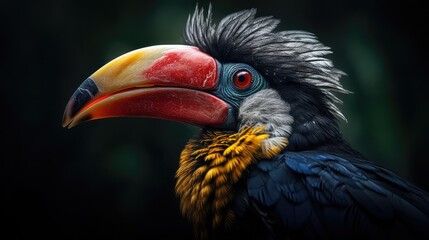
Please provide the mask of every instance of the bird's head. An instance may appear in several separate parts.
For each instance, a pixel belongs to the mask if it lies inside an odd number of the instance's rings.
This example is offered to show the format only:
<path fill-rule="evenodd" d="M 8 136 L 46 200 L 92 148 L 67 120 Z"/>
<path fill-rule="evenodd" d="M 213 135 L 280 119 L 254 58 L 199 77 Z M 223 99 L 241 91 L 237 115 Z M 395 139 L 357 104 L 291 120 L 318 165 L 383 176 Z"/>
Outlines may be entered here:
<path fill-rule="evenodd" d="M 319 42 L 312 34 L 300 31 L 273 32 L 279 21 L 271 17 L 255 17 L 256 10 L 247 10 L 228 15 L 217 26 L 211 22 L 211 8 L 204 17 L 204 11 L 197 8 L 193 15 L 189 17 L 184 34 L 185 45 L 161 45 L 143 48 L 124 54 L 103 66 L 83 82 L 71 97 L 64 114 L 63 126 L 70 128 L 81 122 L 102 118 L 131 116 L 160 118 L 178 121 L 208 128 L 231 130 L 236 132 L 246 127 L 262 126 L 271 137 L 272 145 L 290 138 L 292 148 L 300 148 L 313 145 L 320 139 L 337 132 L 336 116 L 343 117 L 335 104 L 339 102 L 332 92 L 345 92 L 338 80 L 343 73 L 335 69 L 330 61 L 323 57 L 331 51 Z"/>

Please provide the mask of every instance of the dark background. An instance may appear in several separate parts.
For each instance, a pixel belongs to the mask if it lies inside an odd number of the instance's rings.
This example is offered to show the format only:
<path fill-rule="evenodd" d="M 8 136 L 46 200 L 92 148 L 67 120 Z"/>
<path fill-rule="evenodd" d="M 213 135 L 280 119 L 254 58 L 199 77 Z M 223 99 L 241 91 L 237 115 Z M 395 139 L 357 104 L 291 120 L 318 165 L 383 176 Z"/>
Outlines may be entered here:
<path fill-rule="evenodd" d="M 195 9 L 195 1 L 130 1 L 87 1 L 44 0 L 40 1 L 3 1 L 0 9 L 2 32 L 0 36 L 2 83 L 1 99 L 2 115 L 1 200 L 2 233 L 11 233 L 16 240 L 40 237 L 47 239 L 91 238 L 144 239 L 165 237 L 192 238 L 192 228 L 180 215 L 174 191 L 174 177 L 181 149 L 198 130 L 194 127 L 177 123 L 150 119 L 109 119 L 82 124 L 70 130 L 63 129 L 61 125 L 63 111 L 70 96 L 82 81 L 105 63 L 119 55 L 137 48 L 159 44 L 181 43 L 181 35 L 188 15 Z M 253 0 L 231 1 L 212 1 L 216 21 L 228 13 L 256 6 L 259 16 L 272 15 L 282 20 L 278 30 L 305 30 L 315 33 L 324 44 L 332 47 L 334 54 L 330 56 L 338 68 L 346 72 L 343 83 L 353 94 L 340 97 L 345 101 L 341 107 L 349 123 L 341 122 L 341 128 L 346 138 L 360 151 L 370 159 L 391 169 L 424 189 L 429 190 L 427 148 L 428 124 L 427 75 L 428 67 L 427 44 L 427 11 L 423 6 L 393 1 L 324 1 L 297 0 L 257 1 Z M 200 6 L 208 7 L 208 1 L 199 1 Z"/>

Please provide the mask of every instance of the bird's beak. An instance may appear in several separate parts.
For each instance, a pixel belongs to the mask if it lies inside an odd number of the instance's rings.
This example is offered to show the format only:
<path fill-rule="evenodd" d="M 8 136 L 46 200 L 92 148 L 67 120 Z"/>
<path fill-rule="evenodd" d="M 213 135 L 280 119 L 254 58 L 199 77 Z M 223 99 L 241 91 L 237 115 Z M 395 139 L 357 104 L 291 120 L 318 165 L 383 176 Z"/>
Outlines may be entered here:
<path fill-rule="evenodd" d="M 207 92 L 216 89 L 218 74 L 218 65 L 215 59 L 194 47 L 178 45 L 160 45 L 139 49 L 125 54 L 109 62 L 84 81 L 73 94 L 66 107 L 63 119 L 63 126 L 70 128 L 81 122 L 91 120 L 103 118 L 132 116 L 157 118 L 173 120 L 203 126 L 223 126 L 228 119 L 229 105 L 220 99 Z"/>

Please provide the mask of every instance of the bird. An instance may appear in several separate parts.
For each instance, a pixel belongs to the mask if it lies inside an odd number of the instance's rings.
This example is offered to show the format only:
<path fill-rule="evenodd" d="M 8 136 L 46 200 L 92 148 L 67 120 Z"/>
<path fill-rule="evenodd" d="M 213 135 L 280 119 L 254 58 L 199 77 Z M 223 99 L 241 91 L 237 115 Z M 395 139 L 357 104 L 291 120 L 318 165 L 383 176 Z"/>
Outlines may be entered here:
<path fill-rule="evenodd" d="M 171 120 L 200 127 L 200 132 L 187 143 L 180 155 L 175 186 L 181 213 L 193 224 L 196 239 L 429 239 L 429 194 L 414 184 L 368 159 L 350 145 L 340 131 L 339 122 L 346 119 L 339 109 L 341 101 L 337 95 L 350 93 L 341 85 L 340 78 L 346 74 L 337 69 L 327 55 L 332 54 L 331 49 L 320 42 L 314 34 L 306 31 L 275 31 L 281 21 L 271 16 L 258 17 L 256 8 L 233 12 L 214 24 L 211 4 L 207 11 L 197 6 L 193 13 L 189 15 L 183 35 L 184 43 L 176 45 L 158 45 L 140 48 L 113 59 L 81 83 L 68 102 L 63 117 L 63 126 L 69 128 L 90 120 L 115 117 L 143 117 Z"/>

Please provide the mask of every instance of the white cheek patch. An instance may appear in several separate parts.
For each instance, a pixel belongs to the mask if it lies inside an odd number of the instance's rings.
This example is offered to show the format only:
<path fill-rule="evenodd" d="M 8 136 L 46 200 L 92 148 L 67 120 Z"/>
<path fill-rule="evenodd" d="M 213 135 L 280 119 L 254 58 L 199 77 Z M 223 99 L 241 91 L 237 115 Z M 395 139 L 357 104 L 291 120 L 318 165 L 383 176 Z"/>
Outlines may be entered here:
<path fill-rule="evenodd" d="M 239 118 L 239 127 L 240 131 L 244 127 L 251 127 L 264 126 L 266 133 L 270 134 L 270 137 L 264 141 L 263 149 L 268 151 L 276 147 L 284 146 L 292 132 L 292 124 L 294 120 L 292 116 L 289 114 L 290 110 L 289 104 L 283 100 L 276 90 L 272 89 L 264 89 L 250 96 L 243 101 L 239 109 L 238 120 Z"/>

